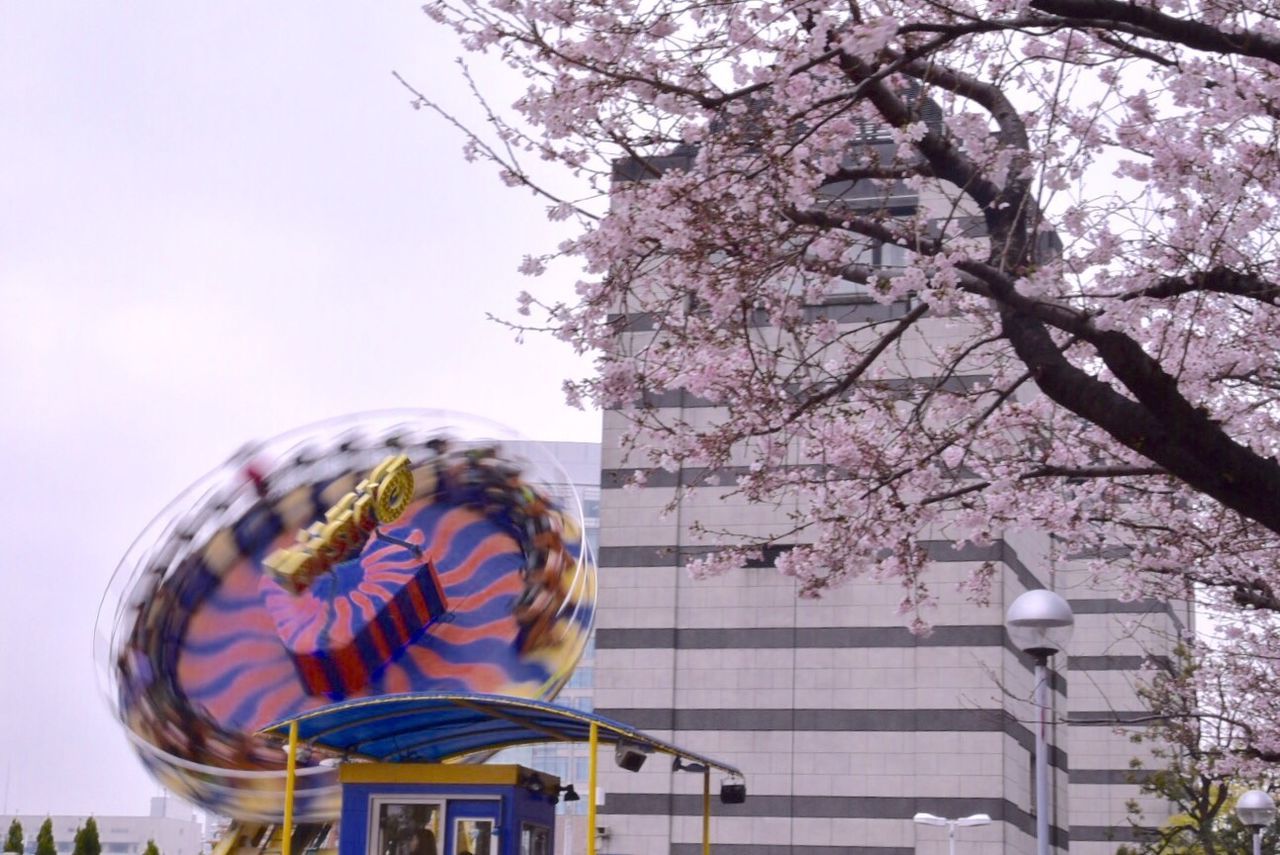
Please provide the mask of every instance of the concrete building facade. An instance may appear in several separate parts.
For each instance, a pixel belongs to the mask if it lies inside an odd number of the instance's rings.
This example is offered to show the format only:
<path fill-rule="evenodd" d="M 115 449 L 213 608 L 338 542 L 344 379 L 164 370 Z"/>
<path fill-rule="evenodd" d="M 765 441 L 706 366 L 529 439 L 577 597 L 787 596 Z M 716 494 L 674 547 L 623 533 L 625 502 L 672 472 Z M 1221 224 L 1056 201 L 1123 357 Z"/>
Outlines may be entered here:
<path fill-rule="evenodd" d="M 989 606 L 976 606 L 954 597 L 940 607 L 933 635 L 915 638 L 895 620 L 896 591 L 879 583 L 851 584 L 818 602 L 798 600 L 793 583 L 766 567 L 711 581 L 692 582 L 682 569 L 684 550 L 609 543 L 611 538 L 644 537 L 632 527 L 611 525 L 610 490 L 605 488 L 602 605 L 597 636 L 597 710 L 734 763 L 748 775 L 749 797 L 741 806 L 716 805 L 713 835 L 718 850 L 737 855 L 898 855 L 947 851 L 946 830 L 912 824 L 917 811 L 953 818 L 987 812 L 996 822 L 960 832 L 978 851 L 1034 852 L 1034 722 L 1032 662 L 1009 644 L 1001 622 L 1008 603 L 1029 587 L 1051 586 L 1067 597 L 1078 617 L 1070 656 L 1055 658 L 1052 679 L 1051 775 L 1055 789 L 1051 824 L 1058 849 L 1099 855 L 1135 838 L 1125 803 L 1138 795 L 1130 762 L 1140 751 L 1113 723 L 1142 713 L 1134 682 L 1144 656 L 1184 619 L 1162 604 L 1122 602 L 1049 573 L 1047 539 L 1009 538 L 987 548 L 959 551 L 933 544 L 939 591 L 979 561 L 998 562 L 1004 581 Z M 655 761 L 633 775 L 602 763 L 606 799 L 601 822 L 610 829 L 606 852 L 616 855 L 696 855 L 700 850 L 700 780 Z M 1167 806 L 1145 804 L 1145 821 L 1156 825 L 1168 816 Z M 619 516 L 640 517 L 629 493 L 616 498 Z"/>
<path fill-rule="evenodd" d="M 720 855 L 904 855 L 947 852 L 947 829 L 913 824 L 917 811 L 953 818 L 984 812 L 993 818 L 991 825 L 960 829 L 959 852 L 1035 852 L 1033 665 L 1007 638 L 1003 614 L 1018 595 L 1035 587 L 1056 590 L 1072 604 L 1078 624 L 1069 652 L 1052 661 L 1052 838 L 1058 851 L 1101 855 L 1142 834 L 1131 825 L 1126 804 L 1140 795 L 1130 761 L 1144 751 L 1115 727 L 1143 711 L 1136 687 L 1145 656 L 1168 649 L 1191 624 L 1188 607 L 1155 602 L 1124 602 L 1113 592 L 1097 589 L 1046 533 L 1008 532 L 988 546 L 957 549 L 936 533 L 920 533 L 933 561 L 931 589 L 941 600 L 930 636 L 912 636 L 895 613 L 901 592 L 890 583 L 854 582 L 815 601 L 798 599 L 796 583 L 765 566 L 706 581 L 691 581 L 683 566 L 707 549 L 689 526 L 693 519 L 763 535 L 777 530 L 782 521 L 773 508 L 747 505 L 724 488 L 704 486 L 673 513 L 662 513 L 681 484 L 734 484 L 737 472 L 647 471 L 644 487 L 623 489 L 637 466 L 619 451 L 626 418 L 621 412 L 604 413 L 600 527 L 600 600 L 594 669 L 596 711 L 737 765 L 749 778 L 746 804 L 714 806 L 713 839 Z M 602 851 L 610 855 L 698 855 L 701 850 L 701 776 L 677 772 L 655 757 L 638 773 L 627 773 L 602 758 Z M 842 328 L 905 316 L 909 304 L 880 305 L 854 290 L 834 295 L 810 311 L 836 321 Z M 702 423 L 723 413 L 681 392 L 651 399 L 666 422 Z M 955 584 L 983 562 L 999 569 L 990 603 L 966 602 Z M 903 365 L 912 370 L 912 347 L 924 366 L 928 343 L 950 334 L 944 321 L 924 319 L 904 343 Z M 653 334 L 650 318 L 625 317 L 622 347 Z M 925 195 L 894 199 L 894 204 L 955 211 L 949 199 Z M 1143 823 L 1157 826 L 1170 815 L 1166 804 L 1144 803 Z M 874 264 L 893 265 L 892 256 L 875 247 Z"/>

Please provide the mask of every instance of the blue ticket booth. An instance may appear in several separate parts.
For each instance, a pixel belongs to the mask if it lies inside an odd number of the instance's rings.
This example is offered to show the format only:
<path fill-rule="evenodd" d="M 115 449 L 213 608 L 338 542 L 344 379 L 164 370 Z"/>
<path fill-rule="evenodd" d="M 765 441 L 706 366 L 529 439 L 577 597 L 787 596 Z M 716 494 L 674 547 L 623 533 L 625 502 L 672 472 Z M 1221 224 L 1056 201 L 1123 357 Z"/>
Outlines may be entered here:
<path fill-rule="evenodd" d="M 730 765 L 676 746 L 609 718 L 540 701 L 493 695 L 424 692 L 389 695 L 332 704 L 271 725 L 262 732 L 287 737 L 291 771 L 300 746 L 338 760 L 341 801 L 338 855 L 555 855 L 555 806 L 560 797 L 577 798 L 553 776 L 516 765 L 484 765 L 457 761 L 513 745 L 558 741 L 588 744 L 589 775 L 587 793 L 596 793 L 598 746 L 612 745 L 618 766 L 637 772 L 651 754 L 667 755 L 673 772 L 695 773 L 701 777 L 703 797 L 703 855 L 710 855 L 712 771 L 723 775 L 719 801 L 735 806 L 747 799 L 743 773 Z M 586 855 L 595 855 L 596 799 L 587 798 Z M 285 828 L 292 828 L 293 771 L 286 788 Z M 281 855 L 290 855 L 289 834 L 284 835 Z"/>
<path fill-rule="evenodd" d="M 401 763 L 348 763 L 339 768 L 339 780 L 343 788 L 339 838 L 339 855 L 554 855 L 555 804 L 561 791 L 558 779 L 520 766 Z"/>

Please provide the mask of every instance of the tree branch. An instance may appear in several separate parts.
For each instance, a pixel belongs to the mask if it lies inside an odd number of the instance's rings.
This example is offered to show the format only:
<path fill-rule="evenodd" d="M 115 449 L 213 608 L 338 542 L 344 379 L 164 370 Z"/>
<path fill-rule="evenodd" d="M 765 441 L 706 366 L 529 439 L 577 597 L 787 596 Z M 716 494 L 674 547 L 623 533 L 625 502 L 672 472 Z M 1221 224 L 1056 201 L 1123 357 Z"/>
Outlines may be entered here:
<path fill-rule="evenodd" d="M 836 384 L 806 399 L 784 419 L 783 424 L 791 424 L 807 412 L 823 403 L 839 396 L 848 390 L 866 371 L 893 341 L 897 340 L 918 320 L 929 310 L 929 304 L 921 302 L 905 316 L 869 350 L 857 364 Z M 775 428 L 755 432 L 751 435 L 761 435 L 774 432 Z"/>
<path fill-rule="evenodd" d="M 1141 298 L 1165 298 L 1195 292 L 1208 292 L 1245 297 L 1275 306 L 1280 295 L 1280 286 L 1251 273 L 1242 273 L 1219 265 L 1208 271 L 1195 273 L 1184 277 L 1165 277 L 1152 287 L 1124 294 L 1119 298 L 1126 301 Z"/>
<path fill-rule="evenodd" d="M 1248 56 L 1262 59 L 1280 65 L 1280 40 L 1255 31 L 1246 30 L 1229 33 L 1203 23 L 1172 17 L 1152 7 L 1118 0 L 1031 0 L 1029 7 L 1071 20 L 1086 18 L 1095 20 L 1136 25 L 1148 33 L 1150 38 L 1179 44 L 1201 51 Z"/>

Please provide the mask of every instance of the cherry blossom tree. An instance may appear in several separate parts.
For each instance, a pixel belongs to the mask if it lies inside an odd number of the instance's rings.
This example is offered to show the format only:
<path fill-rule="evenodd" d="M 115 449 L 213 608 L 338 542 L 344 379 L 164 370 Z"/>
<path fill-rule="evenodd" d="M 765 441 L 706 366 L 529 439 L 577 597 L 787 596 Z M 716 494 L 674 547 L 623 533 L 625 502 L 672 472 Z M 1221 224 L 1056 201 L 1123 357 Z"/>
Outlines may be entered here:
<path fill-rule="evenodd" d="M 494 161 L 506 181 L 544 196 L 550 218 L 573 225 L 573 237 L 524 263 L 532 276 L 564 257 L 585 271 L 572 301 L 522 297 L 521 313 L 599 360 L 597 375 L 565 385 L 570 399 L 624 411 L 638 481 L 655 466 L 735 474 L 730 490 L 746 500 L 794 508 L 788 525 L 763 538 L 703 529 L 721 549 L 694 570 L 717 573 L 777 546 L 776 567 L 813 596 L 857 573 L 901 581 L 904 611 L 923 628 L 931 599 L 921 530 L 979 544 L 1021 526 L 1047 531 L 1133 595 L 1200 596 L 1232 618 L 1222 657 L 1263 723 L 1251 736 L 1255 757 L 1280 751 L 1280 713 L 1246 686 L 1276 680 L 1280 526 L 1277 191 L 1280 187 L 1280 7 L 1264 0 L 798 0 L 438 0 L 423 9 L 459 34 L 468 50 L 497 57 L 522 75 L 528 87 L 510 111 L 489 109 L 487 130 L 468 134 L 467 156 Z M 697 418 L 658 405 L 675 394 L 702 400 Z M 991 568 L 971 579 L 972 596 L 984 596 Z M 442 110 L 410 82 L 416 107 Z"/>
<path fill-rule="evenodd" d="M 1150 712 L 1144 727 L 1132 734 L 1133 741 L 1146 744 L 1155 763 L 1132 761 L 1135 779 L 1144 794 L 1156 797 L 1160 804 L 1173 806 L 1175 813 L 1155 829 L 1148 829 L 1140 800 L 1129 802 L 1130 820 L 1141 831 L 1139 845 L 1119 847 L 1116 855 L 1210 855 L 1250 851 L 1253 829 L 1242 825 L 1236 812 L 1236 799 L 1256 785 L 1274 791 L 1274 779 L 1255 781 L 1240 778 L 1242 757 L 1275 761 L 1280 758 L 1258 758 L 1251 723 L 1234 712 L 1241 692 L 1215 650 L 1198 649 L 1196 640 L 1170 650 L 1171 656 L 1151 661 L 1152 671 L 1140 692 Z M 1264 831 L 1263 847 L 1275 848 L 1276 831 L 1274 826 Z"/>

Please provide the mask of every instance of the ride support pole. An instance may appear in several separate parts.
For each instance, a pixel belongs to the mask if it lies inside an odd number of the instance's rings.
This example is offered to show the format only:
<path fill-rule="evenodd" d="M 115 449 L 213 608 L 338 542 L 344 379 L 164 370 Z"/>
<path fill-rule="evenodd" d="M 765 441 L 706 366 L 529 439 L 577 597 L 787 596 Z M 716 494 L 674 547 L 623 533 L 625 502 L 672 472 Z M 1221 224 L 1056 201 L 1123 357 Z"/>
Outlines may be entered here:
<path fill-rule="evenodd" d="M 710 813 L 711 809 L 710 788 L 710 766 L 708 765 L 704 771 L 703 784 L 703 815 L 702 838 L 702 855 L 710 855 Z"/>
<path fill-rule="evenodd" d="M 589 728 L 589 766 L 588 785 L 587 828 L 586 855 L 596 855 L 596 800 L 598 753 L 599 731 L 597 722 L 591 721 Z"/>
<path fill-rule="evenodd" d="M 281 846 L 282 855 L 291 855 L 291 844 L 293 820 L 293 808 L 296 771 L 296 764 L 298 733 L 298 723 L 296 719 L 290 722 L 289 729 L 286 783 L 282 841 Z"/>

